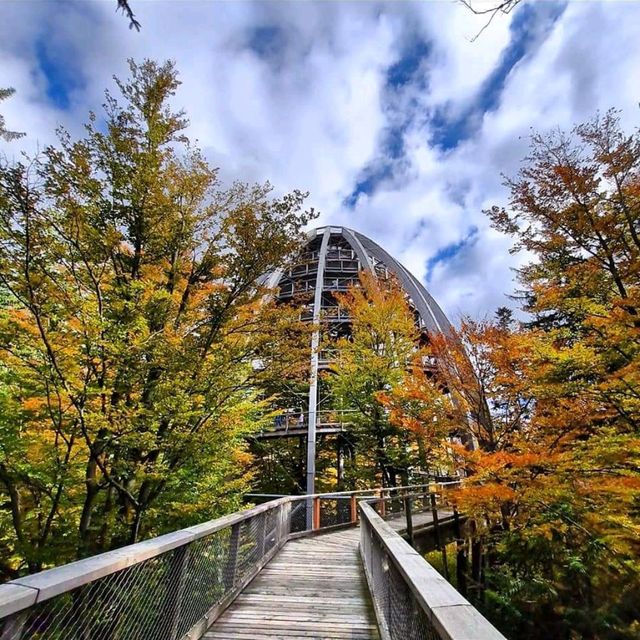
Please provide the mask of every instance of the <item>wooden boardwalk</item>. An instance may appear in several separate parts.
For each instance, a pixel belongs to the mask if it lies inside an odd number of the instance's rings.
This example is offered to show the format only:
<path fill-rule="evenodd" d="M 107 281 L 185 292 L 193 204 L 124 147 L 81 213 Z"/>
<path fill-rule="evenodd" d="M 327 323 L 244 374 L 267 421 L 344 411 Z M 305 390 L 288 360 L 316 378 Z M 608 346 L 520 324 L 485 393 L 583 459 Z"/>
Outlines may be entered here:
<path fill-rule="evenodd" d="M 428 511 L 413 514 L 412 518 L 414 531 L 418 531 L 427 527 L 432 524 L 433 520 L 432 513 Z M 406 520 L 404 514 L 399 514 L 399 515 L 389 518 L 386 521 L 395 531 L 402 532 L 406 531 Z M 453 511 L 439 509 L 438 513 L 439 521 L 453 516 Z"/>
<path fill-rule="evenodd" d="M 313 639 L 360 640 L 377 640 L 379 636 L 358 550 L 360 528 L 351 528 L 340 532 L 321 534 L 287 542 L 283 548 L 212 625 L 204 637 L 209 640 L 307 640 Z"/>

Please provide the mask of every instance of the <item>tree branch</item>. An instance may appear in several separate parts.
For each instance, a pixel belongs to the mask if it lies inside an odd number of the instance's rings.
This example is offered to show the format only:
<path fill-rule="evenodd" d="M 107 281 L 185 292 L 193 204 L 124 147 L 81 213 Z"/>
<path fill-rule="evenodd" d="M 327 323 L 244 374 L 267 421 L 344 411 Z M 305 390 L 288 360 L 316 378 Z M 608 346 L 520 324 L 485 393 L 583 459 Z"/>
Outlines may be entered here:
<path fill-rule="evenodd" d="M 122 11 L 129 20 L 129 28 L 134 29 L 139 32 L 141 28 L 140 22 L 136 19 L 134 14 L 129 4 L 129 0 L 117 0 L 117 10 Z"/>
<path fill-rule="evenodd" d="M 471 40 L 471 42 L 475 42 L 480 36 L 490 25 L 498 13 L 508 14 L 523 0 L 504 0 L 484 9 L 476 9 L 472 4 L 472 0 L 458 0 L 462 4 L 474 14 L 479 16 L 484 15 L 490 16 L 485 24 Z"/>

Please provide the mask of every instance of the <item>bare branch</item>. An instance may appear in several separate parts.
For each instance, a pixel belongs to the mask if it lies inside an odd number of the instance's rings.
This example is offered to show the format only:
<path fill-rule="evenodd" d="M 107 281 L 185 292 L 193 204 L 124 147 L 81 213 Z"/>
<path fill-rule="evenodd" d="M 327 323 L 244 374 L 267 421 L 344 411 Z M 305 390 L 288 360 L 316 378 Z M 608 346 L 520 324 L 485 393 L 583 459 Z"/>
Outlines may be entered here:
<path fill-rule="evenodd" d="M 521 0 L 503 0 L 496 3 L 492 2 L 484 8 L 477 8 L 472 5 L 473 0 L 457 0 L 474 14 L 477 15 L 487 15 L 489 16 L 488 20 L 480 30 L 471 40 L 472 43 L 477 40 L 480 36 L 490 25 L 498 13 L 501 13 L 507 15 L 517 6 L 523 1 Z M 487 4 L 485 1 L 483 4 Z"/>
<path fill-rule="evenodd" d="M 141 28 L 140 22 L 136 19 L 134 14 L 129 4 L 129 0 L 117 0 L 118 5 L 117 10 L 121 10 L 130 21 L 129 28 L 134 29 L 139 32 Z"/>

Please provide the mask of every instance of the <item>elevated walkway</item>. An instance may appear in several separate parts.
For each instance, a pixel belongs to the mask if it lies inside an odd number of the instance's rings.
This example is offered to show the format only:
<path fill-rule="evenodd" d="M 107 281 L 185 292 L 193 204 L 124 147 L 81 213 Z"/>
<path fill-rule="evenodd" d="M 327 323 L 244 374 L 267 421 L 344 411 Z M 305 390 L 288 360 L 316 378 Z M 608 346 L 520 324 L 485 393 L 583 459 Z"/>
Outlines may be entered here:
<path fill-rule="evenodd" d="M 449 514 L 445 486 L 420 486 L 281 498 L 232 515 L 0 585 L 0 640 L 196 640 L 200 638 L 238 640 L 352 639 L 409 640 L 504 640 L 503 636 L 399 535 L 405 528 L 409 536 Z"/>
<path fill-rule="evenodd" d="M 367 586 L 358 550 L 359 530 L 353 528 L 343 531 L 323 534 L 287 542 L 282 549 L 214 623 L 203 637 L 212 640 L 273 640 L 278 637 L 290 640 L 307 640 L 311 638 L 326 638 L 364 640 L 377 640 L 379 636 L 373 606 Z"/>

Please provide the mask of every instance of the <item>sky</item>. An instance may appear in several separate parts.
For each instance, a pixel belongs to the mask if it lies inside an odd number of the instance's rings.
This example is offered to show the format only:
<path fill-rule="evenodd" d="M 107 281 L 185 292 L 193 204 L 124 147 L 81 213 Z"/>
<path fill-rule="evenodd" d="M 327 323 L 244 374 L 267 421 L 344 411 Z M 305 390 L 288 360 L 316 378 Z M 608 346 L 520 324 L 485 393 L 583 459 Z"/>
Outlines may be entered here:
<path fill-rule="evenodd" d="M 143 30 L 129 30 L 125 17 L 115 13 L 116 0 L 0 0 L 0 87 L 13 86 L 17 93 L 0 105 L 9 128 L 27 132 L 27 137 L 0 146 L 10 159 L 33 153 L 56 140 L 54 131 L 60 124 L 79 137 L 90 110 L 100 112 L 105 87 L 114 90 L 113 75 L 127 76 L 127 58 L 175 59 L 182 83 L 175 101 L 190 117 L 189 137 L 196 140 L 223 180 L 270 181 L 278 194 L 297 188 L 310 192 L 307 203 L 322 212 L 317 224 L 345 225 L 368 235 L 407 266 L 422 281 L 454 322 L 463 314 L 488 317 L 501 305 L 513 305 L 514 271 L 527 257 L 508 253 L 512 241 L 491 228 L 482 209 L 509 202 L 503 176 L 514 176 L 526 154 L 530 132 L 569 127 L 611 107 L 620 108 L 623 125 L 631 131 L 640 120 L 640 2 L 526 0 L 508 15 L 500 15 L 474 40 L 486 21 L 453 0 L 414 2 L 262 2 L 187 0 L 129 0 Z"/>

